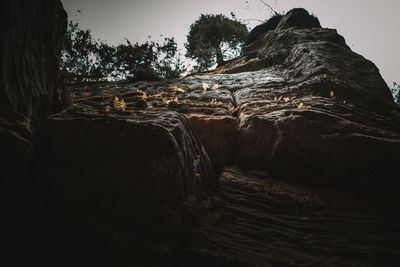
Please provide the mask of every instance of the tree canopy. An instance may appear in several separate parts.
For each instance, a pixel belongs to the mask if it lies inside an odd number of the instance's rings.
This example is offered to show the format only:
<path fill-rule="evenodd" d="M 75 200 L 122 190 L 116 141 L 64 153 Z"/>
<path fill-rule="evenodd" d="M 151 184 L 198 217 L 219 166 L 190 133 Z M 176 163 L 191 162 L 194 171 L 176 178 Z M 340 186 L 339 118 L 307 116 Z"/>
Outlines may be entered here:
<path fill-rule="evenodd" d="M 231 19 L 221 14 L 216 15 L 210 14 L 203 14 L 190 26 L 190 30 L 185 45 L 187 51 L 186 56 L 197 61 L 197 67 L 200 72 L 208 69 L 216 63 L 219 65 L 223 65 L 226 60 L 237 56 L 240 52 L 241 45 L 247 40 L 249 34 L 246 25 L 237 20 L 233 14 Z"/>
<path fill-rule="evenodd" d="M 67 83 L 92 82 L 107 80 L 121 80 L 125 79 L 134 80 L 152 80 L 160 78 L 174 78 L 180 76 L 184 69 L 174 38 L 164 38 L 163 43 L 158 43 L 151 40 L 141 44 L 137 43 L 132 43 L 126 39 L 124 43 L 114 46 L 93 38 L 90 30 L 81 30 L 78 23 L 70 21 L 64 42 L 64 48 L 62 52 L 61 68 L 64 74 Z"/>

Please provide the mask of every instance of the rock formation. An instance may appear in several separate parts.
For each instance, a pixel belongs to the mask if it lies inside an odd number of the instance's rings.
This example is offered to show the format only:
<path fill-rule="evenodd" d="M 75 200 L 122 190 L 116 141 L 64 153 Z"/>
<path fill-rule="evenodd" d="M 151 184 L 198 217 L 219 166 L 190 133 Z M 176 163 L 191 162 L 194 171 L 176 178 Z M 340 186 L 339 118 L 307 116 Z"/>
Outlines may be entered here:
<path fill-rule="evenodd" d="M 241 56 L 209 73 L 193 75 L 173 80 L 101 83 L 73 88 L 73 106 L 48 117 L 42 123 L 38 145 L 37 172 L 40 176 L 30 194 L 30 204 L 40 232 L 33 235 L 33 240 L 44 239 L 50 245 L 38 248 L 59 259 L 65 259 L 64 265 L 129 266 L 133 265 L 154 266 L 299 266 L 349 265 L 354 266 L 394 266 L 400 264 L 399 194 L 396 164 L 400 156 L 400 108 L 394 104 L 388 88 L 374 64 L 351 50 L 336 30 L 321 28 L 317 19 L 303 9 L 294 9 L 281 18 L 277 27 L 266 32 L 244 47 Z M 16 109 L 24 119 L 48 114 L 56 100 L 48 97 L 45 105 L 15 95 Z M 48 91 L 55 82 L 55 69 L 44 63 L 54 72 L 44 75 L 54 83 L 33 83 L 44 86 L 46 95 L 59 96 L 57 91 Z M 10 73 L 3 81 L 16 81 Z M 24 95 L 37 95 L 34 87 Z M 10 120 L 11 114 L 2 110 L 1 114 Z M 47 54 L 42 57 L 45 62 L 51 56 Z M 2 59 L 4 65 L 11 61 Z"/>
<path fill-rule="evenodd" d="M 40 233 L 32 243 L 30 239 L 38 229 L 32 216 L 32 210 L 28 207 L 35 198 L 43 192 L 37 191 L 33 193 L 32 185 L 38 177 L 35 162 L 35 146 L 41 120 L 49 115 L 60 111 L 64 107 L 65 95 L 59 80 L 59 62 L 61 54 L 61 49 L 67 25 L 67 15 L 59 0 L 7 0 L 1 2 L 0 7 L 1 12 L 0 33 L 0 62 L 1 66 L 0 75 L 0 160 L 1 178 L 0 186 L 2 209 L 2 215 L 1 244 L 4 249 L 2 255 L 2 263 L 19 265 L 18 261 L 29 258 L 30 253 L 39 245 Z"/>
<path fill-rule="evenodd" d="M 67 16 L 60 1 L 38 1 L 34 0 L 24 1 L 19 0 L 15 1 L 3 1 L 1 5 L 2 14 L 0 26 L 1 43 L 0 106 L 0 134 L 1 158 L 5 160 L 4 166 L 16 176 L 21 170 L 20 165 L 26 165 L 32 160 L 33 154 L 34 137 L 41 119 L 46 116 L 61 110 L 64 102 L 64 94 L 59 84 L 59 63 L 63 38 L 67 25 Z"/>
<path fill-rule="evenodd" d="M 208 209 L 195 237 L 182 249 L 175 250 L 168 255 L 171 265 L 193 264 L 193 258 L 198 265 L 258 266 L 267 263 L 279 265 L 334 265 L 393 264 L 400 261 L 399 251 L 393 247 L 391 242 L 399 239 L 400 230 L 396 223 L 398 216 L 398 184 L 396 163 L 400 157 L 400 110 L 393 102 L 390 92 L 374 64 L 351 50 L 335 30 L 320 27 L 318 20 L 303 9 L 296 9 L 287 13 L 280 21 L 275 30 L 268 31 L 243 48 L 242 55 L 226 65 L 206 74 L 188 76 L 182 79 L 151 82 L 97 84 L 94 88 L 75 88 L 73 97 L 76 110 L 86 105 L 110 116 L 131 116 L 132 120 L 138 120 L 146 114 L 178 112 L 187 118 L 206 151 L 220 180 L 220 186 L 212 206 Z M 126 109 L 122 111 L 112 105 L 116 96 L 125 101 Z M 373 217 L 378 212 L 390 209 L 390 213 Z M 385 226 L 377 230 L 382 221 Z"/>
<path fill-rule="evenodd" d="M 266 22 L 255 27 L 250 31 L 248 40 L 246 41 L 245 45 L 248 45 L 253 42 L 260 36 L 271 30 L 275 30 L 279 23 L 283 15 L 276 14 L 267 21 Z"/>

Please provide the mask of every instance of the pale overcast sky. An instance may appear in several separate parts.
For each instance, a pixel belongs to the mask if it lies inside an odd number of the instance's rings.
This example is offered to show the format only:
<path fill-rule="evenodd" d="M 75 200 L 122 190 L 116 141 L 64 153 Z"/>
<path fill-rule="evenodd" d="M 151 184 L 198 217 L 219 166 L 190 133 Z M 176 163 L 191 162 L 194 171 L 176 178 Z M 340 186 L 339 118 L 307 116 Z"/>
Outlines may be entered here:
<path fill-rule="evenodd" d="M 228 15 L 233 11 L 237 18 L 248 22 L 248 26 L 252 28 L 258 24 L 257 20 L 264 20 L 272 16 L 269 10 L 259 0 L 124 0 L 62 0 L 70 19 L 78 20 L 82 29 L 90 28 L 94 36 L 111 44 L 118 44 L 126 38 L 133 42 L 145 42 L 149 34 L 154 41 L 161 40 L 160 34 L 166 37 L 174 37 L 182 51 L 183 55 L 185 51 L 183 47 L 190 25 L 203 13 L 223 14 Z M 303 7 L 318 17 L 323 27 L 338 29 L 339 34 L 345 37 L 347 44 L 356 52 L 362 55 L 376 64 L 380 70 L 383 77 L 390 86 L 394 80 L 400 82 L 400 52 L 399 19 L 400 0 L 275 0 L 264 0 L 279 12 L 287 11 L 295 7 Z"/>

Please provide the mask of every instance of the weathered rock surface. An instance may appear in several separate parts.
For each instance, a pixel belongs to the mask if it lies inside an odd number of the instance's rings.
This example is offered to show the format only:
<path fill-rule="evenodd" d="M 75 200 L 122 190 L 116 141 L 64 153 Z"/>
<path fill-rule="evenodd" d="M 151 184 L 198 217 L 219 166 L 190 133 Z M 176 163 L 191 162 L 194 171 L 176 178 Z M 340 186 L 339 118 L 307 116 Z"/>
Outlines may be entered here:
<path fill-rule="evenodd" d="M 206 265 L 227 266 L 341 266 L 345 265 L 360 266 L 398 265 L 400 261 L 397 245 L 400 239 L 398 194 L 399 183 L 397 177 L 396 165 L 400 155 L 400 109 L 394 104 L 388 88 L 374 64 L 351 50 L 336 30 L 320 28 L 319 23 L 304 10 L 296 10 L 283 17 L 277 29 L 269 31 L 244 48 L 240 57 L 208 74 L 191 75 L 181 79 L 152 82 L 98 84 L 74 89 L 73 100 L 77 103 L 91 106 L 109 116 L 117 112 L 114 102 L 116 96 L 127 104 L 124 113 L 134 117 L 154 112 L 158 114 L 178 112 L 188 119 L 210 158 L 215 172 L 220 174 L 220 186 L 215 196 L 202 212 L 200 226 L 183 246 L 169 250 L 158 258 L 173 266 L 202 266 Z M 129 240 L 129 235 L 122 233 L 121 240 Z"/>
<path fill-rule="evenodd" d="M 400 156 L 399 109 L 393 102 L 390 92 L 374 64 L 351 51 L 345 43 L 343 38 L 334 30 L 317 28 L 301 29 L 295 27 L 269 32 L 247 47 L 243 48 L 243 57 L 234 61 L 221 72 L 235 72 L 250 69 L 254 71 L 251 75 L 274 77 L 280 79 L 262 86 L 247 86 L 234 92 L 235 102 L 240 105 L 239 116 L 239 133 L 237 146 L 236 163 L 245 168 L 267 169 L 275 176 L 298 182 L 313 184 L 328 184 L 347 187 L 360 191 L 372 192 L 397 188 L 397 170 L 393 167 Z"/>
<path fill-rule="evenodd" d="M 283 15 L 276 14 L 266 22 L 255 27 L 250 31 L 248 40 L 246 41 L 245 45 L 248 45 L 254 41 L 260 36 L 268 32 L 268 31 L 275 30 L 279 23 Z"/>
<path fill-rule="evenodd" d="M 350 194 L 327 189 L 318 189 L 298 184 L 282 182 L 271 178 L 269 174 L 262 171 L 243 172 L 236 167 L 227 167 L 220 176 L 221 189 L 215 199 L 215 206 L 207 215 L 194 240 L 181 253 L 178 262 L 183 266 L 192 262 L 193 266 L 213 265 L 218 266 L 394 266 L 400 263 L 400 250 L 396 244 L 400 238 L 399 213 L 384 213 L 365 205 Z"/>
<path fill-rule="evenodd" d="M 321 28 L 320 22 L 319 22 L 318 18 L 314 16 L 309 14 L 305 9 L 301 8 L 295 8 L 287 12 L 283 17 L 279 22 L 279 23 L 276 28 L 277 31 L 293 27 L 302 28 L 311 28 L 316 27 Z"/>
<path fill-rule="evenodd" d="M 43 250 L 57 258 L 56 264 L 50 260 L 46 265 L 147 266 L 271 266 L 344 266 L 397 266 L 400 262 L 398 244 L 400 240 L 397 164 L 400 154 L 400 109 L 394 104 L 388 88 L 374 64 L 351 51 L 341 36 L 334 30 L 319 28 L 319 22 L 302 9 L 296 9 L 285 15 L 275 27 L 244 48 L 241 56 L 210 73 L 193 75 L 174 80 L 102 83 L 73 88 L 73 106 L 46 119 L 41 128 L 37 162 L 40 176 L 28 184 L 33 186 L 25 204 L 33 211 L 23 220 L 33 222 L 28 230 L 20 227 L 23 236 L 30 240 L 25 251 L 41 251 L 36 256 L 41 263 Z M 59 25 L 65 22 L 64 13 L 58 9 L 60 2 L 28 2 L 30 12 L 42 11 L 43 17 L 31 21 L 28 15 L 12 27 L 2 28 L 23 54 L 19 54 L 9 45 L 4 46 L 2 61 L 2 98 L 0 134 L 9 154 L 15 158 L 32 157 L 31 129 L 39 118 L 57 109 L 62 102 L 61 93 L 56 90 L 57 56 L 51 59 L 58 48 Z M 19 1 L 6 6 L 17 18 L 25 15 Z M 37 25 L 54 28 L 48 32 L 20 36 L 16 33 L 37 29 Z M 35 246 L 42 238 L 48 245 Z M 41 9 L 41 3 L 46 3 L 49 9 Z M 16 56 L 15 62 L 4 53 Z"/>
<path fill-rule="evenodd" d="M 41 165 L 46 166 L 50 195 L 59 200 L 69 216 L 76 216 L 81 224 L 84 217 L 90 220 L 99 220 L 94 223 L 102 225 L 112 224 L 116 221 L 130 222 L 145 221 L 149 225 L 158 219 L 171 219 L 164 209 L 173 209 L 178 214 L 174 215 L 178 220 L 180 204 L 189 198 L 202 199 L 215 190 L 217 183 L 208 157 L 185 117 L 178 113 L 170 111 L 144 111 L 133 114 L 129 112 L 110 112 L 83 104 L 78 104 L 50 117 L 43 123 L 41 143 Z"/>
<path fill-rule="evenodd" d="M 58 82 L 60 53 L 64 35 L 67 25 L 67 16 L 60 1 L 53 1 L 49 0 L 41 1 L 30 0 L 26 1 L 16 0 L 18 1 L 2 1 L 1 6 L 2 12 L 0 26 L 0 33 L 1 37 L 0 46 L 1 53 L 0 62 L 1 66 L 0 77 L 0 140 L 2 167 L 10 167 L 9 170 L 13 170 L 14 177 L 21 176 L 17 174 L 24 169 L 16 166 L 26 166 L 32 161 L 33 149 L 33 136 L 41 118 L 55 112 L 60 111 L 63 105 L 63 93 L 60 88 Z"/>
<path fill-rule="evenodd" d="M 108 109 L 114 111 L 114 101 L 116 96 L 127 104 L 126 111 L 134 113 L 138 110 L 147 111 L 163 111 L 170 110 L 179 112 L 187 117 L 196 131 L 210 158 L 213 163 L 215 170 L 220 169 L 223 165 L 232 163 L 237 133 L 237 119 L 235 115 L 237 111 L 234 98 L 231 92 L 236 89 L 239 89 L 240 84 L 230 83 L 231 75 L 219 75 L 214 77 L 206 76 L 194 76 L 183 79 L 153 82 L 121 83 L 98 84 L 81 88 L 75 88 L 73 96 L 74 101 L 78 103 L 90 103 L 104 110 Z M 244 75 L 237 74 L 238 80 Z M 210 87 L 204 91 L 204 86 Z"/>
<path fill-rule="evenodd" d="M 28 254 L 40 243 L 40 235 L 33 243 L 29 242 L 30 238 L 37 229 L 29 205 L 41 192 L 32 193 L 32 185 L 37 177 L 36 168 L 34 158 L 35 154 L 36 136 L 41 119 L 62 109 L 64 96 L 58 80 L 61 48 L 67 26 L 67 17 L 60 0 L 5 0 L 0 3 L 1 14 L 0 19 L 0 167 L 1 222 L 2 226 L 0 231 L 2 252 L 1 265 L 22 266 L 18 261 L 29 258 Z"/>

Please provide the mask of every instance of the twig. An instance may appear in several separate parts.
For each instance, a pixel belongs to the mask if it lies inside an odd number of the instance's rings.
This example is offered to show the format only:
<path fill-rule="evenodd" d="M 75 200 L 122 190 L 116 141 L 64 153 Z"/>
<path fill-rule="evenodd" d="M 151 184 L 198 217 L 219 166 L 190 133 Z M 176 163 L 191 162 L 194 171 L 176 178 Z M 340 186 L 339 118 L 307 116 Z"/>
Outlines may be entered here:
<path fill-rule="evenodd" d="M 244 19 L 244 21 L 254 21 L 265 22 L 265 21 L 258 19 Z"/>
<path fill-rule="evenodd" d="M 261 2 L 269 8 L 276 14 L 274 15 L 279 15 L 279 13 L 274 10 L 269 4 L 262 0 L 258 0 Z"/>

